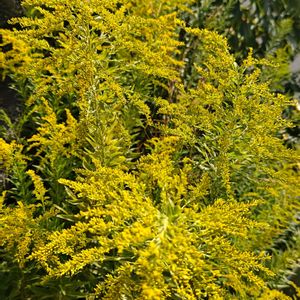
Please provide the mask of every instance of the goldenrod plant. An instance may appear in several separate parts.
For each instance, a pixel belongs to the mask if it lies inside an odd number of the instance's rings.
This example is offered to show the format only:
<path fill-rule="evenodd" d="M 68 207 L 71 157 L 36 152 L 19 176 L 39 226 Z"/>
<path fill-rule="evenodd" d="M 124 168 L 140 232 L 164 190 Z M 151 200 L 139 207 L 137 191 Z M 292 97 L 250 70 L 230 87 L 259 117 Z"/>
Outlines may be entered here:
<path fill-rule="evenodd" d="M 273 62 L 255 58 L 250 48 L 246 59 L 238 63 L 230 52 L 226 39 L 212 31 L 189 27 L 180 17 L 180 12 L 192 13 L 193 1 L 77 0 L 23 0 L 22 4 L 26 13 L 24 17 L 12 19 L 14 30 L 0 30 L 2 38 L 1 68 L 3 77 L 10 76 L 22 94 L 27 117 L 16 141 L 6 135 L 0 141 L 1 168 L 5 173 L 7 183 L 3 188 L 0 213 L 1 275 L 0 291 L 3 299 L 179 299 L 292 299 L 275 288 L 282 265 L 285 269 L 287 258 L 278 261 L 271 249 L 273 242 L 285 229 L 300 209 L 298 180 L 299 152 L 287 148 L 278 133 L 291 124 L 282 115 L 283 110 L 294 103 L 287 96 L 271 92 L 265 69 L 275 67 Z M 187 45 L 179 38 L 183 31 L 195 40 L 191 82 L 186 82 Z M 300 258 L 294 247 L 291 253 L 294 264 Z"/>

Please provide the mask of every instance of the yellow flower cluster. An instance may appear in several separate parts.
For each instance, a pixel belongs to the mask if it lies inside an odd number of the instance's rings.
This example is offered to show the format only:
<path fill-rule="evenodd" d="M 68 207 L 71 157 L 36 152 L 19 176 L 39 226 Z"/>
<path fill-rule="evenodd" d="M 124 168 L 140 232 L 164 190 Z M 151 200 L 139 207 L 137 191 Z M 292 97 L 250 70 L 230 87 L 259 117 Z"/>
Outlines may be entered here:
<path fill-rule="evenodd" d="M 13 208 L 8 208 L 4 207 L 4 206 L 0 208 L 0 238 L 1 242 L 0 245 L 13 254 L 15 259 L 21 267 L 25 267 L 24 266 L 27 260 L 28 255 L 32 249 L 33 245 L 41 245 L 44 239 L 45 233 L 39 228 L 38 223 L 42 219 L 48 218 L 51 215 L 48 213 L 39 220 L 34 218 L 33 215 L 36 210 L 39 207 L 35 205 L 25 205 L 20 201 L 17 206 Z"/>
<path fill-rule="evenodd" d="M 215 299 L 221 299 L 227 295 L 227 288 L 233 288 L 242 298 L 250 294 L 254 296 L 267 289 L 263 280 L 256 275 L 257 271 L 264 272 L 268 277 L 273 275 L 262 263 L 267 257 L 240 250 L 232 243 L 231 238 L 247 239 L 247 233 L 254 228 L 264 228 L 265 224 L 260 224 L 247 218 L 251 208 L 258 203 L 240 204 L 234 201 L 227 203 L 223 200 L 218 200 L 212 206 L 203 207 L 201 201 L 189 202 L 190 193 L 193 199 L 195 188 L 188 180 L 191 169 L 187 167 L 181 170 L 180 177 L 176 174 L 179 170 L 171 159 L 177 138 L 169 138 L 153 141 L 154 147 L 153 153 L 141 160 L 137 173 L 131 175 L 121 170 L 103 167 L 99 163 L 94 171 L 82 170 L 78 181 L 60 180 L 64 185 L 68 186 L 86 207 L 76 216 L 78 220 L 71 228 L 55 232 L 49 236 L 48 243 L 36 250 L 31 256 L 45 267 L 51 276 L 60 276 L 76 274 L 88 266 L 96 264 L 98 273 L 107 262 L 114 262 L 116 266 L 115 272 L 107 275 L 106 281 L 99 283 L 95 291 L 95 296 L 100 295 L 102 299 L 119 299 L 136 294 L 137 299 L 166 299 L 177 296 L 183 299 L 196 299 L 209 296 Z M 68 260 L 60 258 L 62 254 L 67 255 Z"/>
<path fill-rule="evenodd" d="M 17 144 L 13 141 L 11 144 L 7 143 L 4 139 L 0 138 L 0 168 L 5 170 L 9 170 L 12 166 L 15 161 L 22 160 L 25 158 L 21 156 L 22 146 Z"/>
<path fill-rule="evenodd" d="M 80 143 L 80 134 L 78 125 L 76 120 L 71 114 L 69 110 L 66 110 L 66 122 L 58 124 L 56 114 L 50 107 L 46 101 L 44 101 L 44 107 L 46 114 L 43 118 L 43 122 L 44 121 L 38 129 L 38 134 L 33 135 L 28 141 L 31 143 L 31 148 L 36 147 L 38 148 L 37 155 L 40 155 L 41 153 L 45 154 L 43 159 L 49 161 L 51 165 L 54 165 L 55 160 L 59 157 L 63 156 L 67 157 L 74 156 L 78 155 L 77 151 L 79 147 Z"/>
<path fill-rule="evenodd" d="M 4 46 L 13 43 L 12 49 L 2 54 L 0 68 L 29 84 L 30 94 L 26 100 L 27 109 L 34 111 L 32 119 L 38 124 L 34 135 L 30 137 L 25 151 L 32 154 L 34 162 L 27 172 L 14 172 L 23 180 L 28 177 L 36 199 L 21 199 L 10 206 L 3 203 L 0 213 L 0 244 L 24 267 L 26 263 L 35 265 L 47 272 L 44 281 L 62 278 L 68 283 L 74 278 L 86 280 L 79 288 L 90 299 L 98 298 L 106 300 L 127 299 L 153 300 L 176 299 L 285 299 L 281 293 L 270 290 L 267 283 L 275 274 L 265 266 L 269 258 L 265 251 L 274 237 L 299 209 L 299 189 L 295 172 L 297 152 L 287 149 L 276 135 L 279 129 L 290 125 L 280 114 L 288 102 L 286 97 L 271 93 L 259 67 L 269 63 L 254 58 L 251 51 L 243 63 L 238 65 L 229 50 L 227 41 L 215 32 L 187 27 L 178 17 L 176 9 L 188 12 L 187 5 L 194 1 L 81 0 L 23 0 L 23 6 L 30 9 L 27 16 L 13 20 L 22 30 L 0 30 Z M 180 56 L 185 43 L 177 38 L 180 31 L 192 36 L 195 53 L 192 75 L 196 78 L 192 84 L 181 79 L 187 61 Z M 0 140 L 0 164 L 6 170 L 10 172 L 15 160 L 21 159 L 22 146 Z"/>

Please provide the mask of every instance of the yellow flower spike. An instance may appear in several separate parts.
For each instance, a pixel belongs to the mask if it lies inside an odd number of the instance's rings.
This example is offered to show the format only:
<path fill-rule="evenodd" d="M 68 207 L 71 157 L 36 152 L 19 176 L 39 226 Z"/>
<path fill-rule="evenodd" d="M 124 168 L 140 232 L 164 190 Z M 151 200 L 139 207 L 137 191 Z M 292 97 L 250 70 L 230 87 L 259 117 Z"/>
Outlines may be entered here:
<path fill-rule="evenodd" d="M 37 175 L 36 174 L 33 170 L 28 170 L 26 173 L 30 176 L 33 182 L 34 186 L 34 190 L 33 192 L 36 197 L 37 200 L 41 201 L 44 206 L 44 203 L 47 198 L 45 195 L 47 191 L 45 188 L 41 178 Z"/>

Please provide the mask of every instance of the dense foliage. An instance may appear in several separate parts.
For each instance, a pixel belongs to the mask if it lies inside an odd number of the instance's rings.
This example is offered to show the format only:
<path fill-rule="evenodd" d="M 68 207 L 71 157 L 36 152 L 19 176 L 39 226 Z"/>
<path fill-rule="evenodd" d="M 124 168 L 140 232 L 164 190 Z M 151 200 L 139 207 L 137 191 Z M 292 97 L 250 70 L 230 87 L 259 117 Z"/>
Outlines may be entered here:
<path fill-rule="evenodd" d="M 278 78 L 272 78 L 274 69 L 281 67 L 273 57 L 256 59 L 249 48 L 245 59 L 230 53 L 227 40 L 218 34 L 186 20 L 193 15 L 196 1 L 74 0 L 23 0 L 26 16 L 11 20 L 15 30 L 2 29 L 0 65 L 3 77 L 10 77 L 24 103 L 23 114 L 13 123 L 3 111 L 1 118 L 6 121 L 0 142 L 1 169 L 6 179 L 2 194 L 0 215 L 1 271 L 0 295 L 8 299 L 229 299 L 290 299 L 276 288 L 285 280 L 281 272 L 299 261 L 300 237 L 280 256 L 272 249 L 274 242 L 295 219 L 300 209 L 298 180 L 299 156 L 297 150 L 286 147 L 280 133 L 293 124 L 283 116 L 283 111 L 295 103 L 286 96 L 274 91 Z"/>

